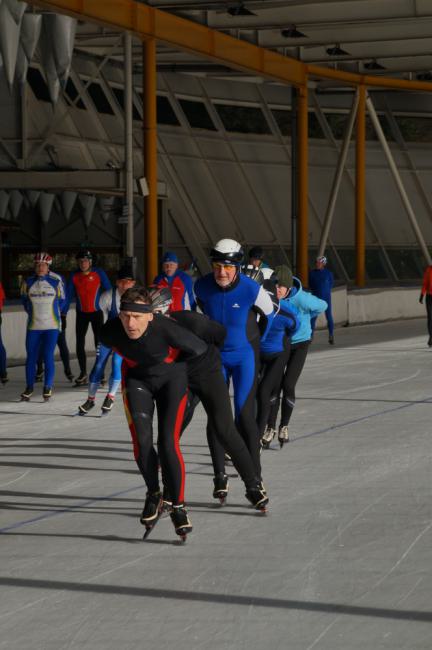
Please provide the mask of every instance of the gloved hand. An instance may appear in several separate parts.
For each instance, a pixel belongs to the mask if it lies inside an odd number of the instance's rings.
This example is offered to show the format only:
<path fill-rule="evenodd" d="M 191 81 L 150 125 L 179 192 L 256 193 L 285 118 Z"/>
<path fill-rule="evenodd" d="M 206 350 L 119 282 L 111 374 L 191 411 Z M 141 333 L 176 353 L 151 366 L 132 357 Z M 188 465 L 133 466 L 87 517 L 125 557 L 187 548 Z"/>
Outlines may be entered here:
<path fill-rule="evenodd" d="M 422 304 L 423 304 L 424 295 L 421 292 L 419 299 L 419 303 Z"/>

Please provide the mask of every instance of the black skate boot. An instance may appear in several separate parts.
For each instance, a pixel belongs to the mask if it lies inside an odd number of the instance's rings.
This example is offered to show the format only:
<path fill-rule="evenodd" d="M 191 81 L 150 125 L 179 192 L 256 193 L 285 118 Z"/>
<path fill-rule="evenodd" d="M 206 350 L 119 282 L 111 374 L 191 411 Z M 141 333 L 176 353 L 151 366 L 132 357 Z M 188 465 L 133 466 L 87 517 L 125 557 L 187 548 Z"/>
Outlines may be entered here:
<path fill-rule="evenodd" d="M 330 335 L 328 341 L 328 342 L 330 345 L 334 345 L 334 336 L 332 335 Z"/>
<path fill-rule="evenodd" d="M 102 410 L 102 414 L 104 415 L 108 414 L 112 410 L 114 402 L 114 399 L 109 395 L 108 394 L 105 398 L 101 408 Z"/>
<path fill-rule="evenodd" d="M 76 387 L 80 386 L 84 386 L 88 384 L 88 378 L 86 374 L 87 373 L 80 373 L 80 374 L 75 380 L 75 385 Z"/>
<path fill-rule="evenodd" d="M 180 537 L 182 542 L 186 541 L 187 534 L 191 532 L 193 528 L 189 519 L 187 511 L 183 504 L 182 505 L 174 506 L 170 516 L 174 525 L 176 534 Z"/>
<path fill-rule="evenodd" d="M 35 378 L 35 382 L 41 382 L 43 379 L 44 372 L 43 368 L 38 367 L 36 373 Z"/>
<path fill-rule="evenodd" d="M 168 488 L 164 486 L 163 491 L 162 509 L 162 513 L 171 513 L 172 511 L 173 505 L 171 496 L 170 496 Z"/>
<path fill-rule="evenodd" d="M 78 407 L 79 413 L 81 415 L 86 415 L 95 405 L 95 399 L 90 397 L 86 400 L 87 401 Z"/>
<path fill-rule="evenodd" d="M 20 396 L 21 397 L 21 401 L 30 401 L 30 399 L 33 393 L 33 386 L 27 386 Z"/>
<path fill-rule="evenodd" d="M 68 381 L 72 382 L 74 378 L 74 377 L 70 368 L 66 370 L 65 371 L 65 376 L 68 380 Z"/>
<path fill-rule="evenodd" d="M 162 501 L 162 495 L 160 491 L 152 493 L 147 493 L 146 498 L 140 520 L 141 524 L 145 526 L 146 530 L 142 539 L 146 539 L 156 524 L 161 513 Z"/>
<path fill-rule="evenodd" d="M 6 373 L 0 377 L 0 380 L 2 384 L 6 384 L 9 381 L 7 373 Z"/>
<path fill-rule="evenodd" d="M 282 449 L 282 448 L 285 443 L 289 442 L 289 437 L 288 426 L 280 426 L 279 429 L 278 436 L 278 440 L 280 444 L 280 448 Z"/>
<path fill-rule="evenodd" d="M 227 475 L 223 473 L 219 473 L 215 475 L 213 480 L 214 484 L 213 498 L 219 499 L 221 505 L 225 504 L 227 498 L 228 492 L 228 487 L 229 483 Z"/>
<path fill-rule="evenodd" d="M 245 496 L 249 500 L 253 507 L 261 512 L 265 513 L 267 510 L 267 505 L 269 501 L 265 488 L 261 482 L 257 482 L 257 483 L 247 488 Z"/>
<path fill-rule="evenodd" d="M 44 386 L 42 395 L 44 400 L 45 401 L 49 401 L 52 395 L 52 388 L 47 386 Z"/>
<path fill-rule="evenodd" d="M 263 450 L 264 449 L 269 449 L 271 443 L 276 434 L 276 430 L 268 426 L 267 426 L 264 432 L 263 436 L 261 440 Z"/>

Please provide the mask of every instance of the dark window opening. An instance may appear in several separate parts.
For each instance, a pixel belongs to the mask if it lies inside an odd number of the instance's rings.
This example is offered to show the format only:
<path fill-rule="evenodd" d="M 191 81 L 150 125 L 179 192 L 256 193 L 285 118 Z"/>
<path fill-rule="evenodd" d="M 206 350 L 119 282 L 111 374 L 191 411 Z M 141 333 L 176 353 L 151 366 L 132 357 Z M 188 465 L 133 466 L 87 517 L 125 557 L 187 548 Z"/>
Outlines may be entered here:
<path fill-rule="evenodd" d="M 27 80 L 35 96 L 38 100 L 50 103 L 51 101 L 48 87 L 41 73 L 38 69 L 33 67 L 29 67 L 27 74 Z"/>
<path fill-rule="evenodd" d="M 159 124 L 175 126 L 180 126 L 180 123 L 174 111 L 170 102 L 167 97 L 161 95 L 157 95 L 157 121 Z"/>
<path fill-rule="evenodd" d="M 204 103 L 203 102 L 183 99 L 179 99 L 179 102 L 191 127 L 215 131 L 217 130 L 210 116 Z"/>
<path fill-rule="evenodd" d="M 122 88 L 111 86 L 111 89 L 119 105 L 124 112 L 125 100 L 125 96 L 124 89 Z M 133 106 L 133 120 L 140 121 L 141 119 L 140 115 L 134 103 L 133 102 L 132 108 Z"/>
<path fill-rule="evenodd" d="M 427 117 L 420 117 L 396 116 L 395 119 L 398 125 L 404 140 L 411 142 L 432 142 L 432 119 Z"/>
<path fill-rule="evenodd" d="M 376 248 L 370 248 L 365 250 L 365 262 L 366 270 L 368 277 L 372 280 L 381 280 L 388 279 L 389 275 L 387 271 L 385 262 L 384 257 L 382 251 Z"/>
<path fill-rule="evenodd" d="M 69 77 L 64 91 L 65 95 L 66 102 L 70 105 L 80 109 L 85 109 L 86 108 L 83 102 L 80 98 L 76 101 L 74 101 L 78 98 L 79 94 L 77 89 L 71 78 Z"/>
<path fill-rule="evenodd" d="M 344 249 L 342 248 L 338 248 L 337 251 L 340 259 L 348 276 L 349 279 L 354 279 L 356 275 L 356 257 L 354 248 L 348 248 Z"/>
<path fill-rule="evenodd" d="M 261 109 L 257 107 L 251 107 L 220 104 L 214 104 L 225 128 L 229 132 L 263 134 L 271 134 L 269 126 Z"/>
<path fill-rule="evenodd" d="M 272 109 L 273 115 L 283 136 L 291 136 L 292 130 L 292 114 L 291 110 L 277 109 Z M 308 138 L 321 139 L 325 137 L 315 113 L 309 110 L 308 119 Z"/>
<path fill-rule="evenodd" d="M 405 280 L 416 279 L 422 277 L 424 268 L 426 265 L 420 250 L 416 249 L 387 249 L 388 256 L 399 280 Z"/>
<path fill-rule="evenodd" d="M 86 88 L 86 89 L 92 100 L 98 112 L 102 114 L 113 115 L 115 114 L 102 88 L 99 83 L 91 82 Z"/>

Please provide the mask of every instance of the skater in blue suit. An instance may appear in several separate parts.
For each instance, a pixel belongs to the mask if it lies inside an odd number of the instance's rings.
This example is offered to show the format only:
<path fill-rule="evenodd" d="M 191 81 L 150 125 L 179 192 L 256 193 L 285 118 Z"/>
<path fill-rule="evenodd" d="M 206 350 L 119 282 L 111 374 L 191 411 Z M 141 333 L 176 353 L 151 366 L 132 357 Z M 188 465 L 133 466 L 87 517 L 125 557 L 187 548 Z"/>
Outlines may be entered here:
<path fill-rule="evenodd" d="M 35 273 L 25 280 L 21 288 L 21 298 L 28 317 L 26 341 L 26 387 L 21 396 L 22 401 L 29 401 L 32 394 L 36 373 L 36 368 L 40 350 L 43 356 L 45 372 L 45 378 L 43 392 L 43 396 L 46 401 L 51 397 L 53 381 L 55 372 L 54 352 L 61 327 L 61 310 L 65 300 L 63 284 L 59 277 L 50 275 L 49 268 L 52 262 L 52 258 L 47 252 L 40 252 L 35 257 Z"/>
<path fill-rule="evenodd" d="M 255 417 L 255 401 L 257 384 L 259 345 L 267 334 L 273 318 L 273 304 L 271 298 L 258 283 L 240 273 L 240 265 L 243 259 L 243 250 L 239 243 L 231 239 L 222 239 L 215 245 L 210 254 L 213 272 L 195 282 L 195 293 L 198 306 L 210 318 L 225 326 L 227 333 L 221 352 L 223 370 L 227 383 L 232 380 L 234 393 L 235 423 L 248 448 L 253 460 L 257 476 L 261 477 L 259 434 Z M 223 460 L 224 450 L 216 438 L 209 432 L 209 445 Z M 224 473 L 220 478 L 221 482 L 228 480 Z"/>
<path fill-rule="evenodd" d="M 328 343 L 332 345 L 334 344 L 334 323 L 332 314 L 331 293 L 334 283 L 334 277 L 332 272 L 326 268 L 327 262 L 327 258 L 324 256 L 320 256 L 316 258 L 316 268 L 309 273 L 309 287 L 313 295 L 323 300 L 328 304 L 325 313 L 329 335 Z M 316 321 L 316 317 L 311 319 L 312 332 L 314 332 Z"/>
<path fill-rule="evenodd" d="M 280 401 L 280 396 L 282 392 L 282 408 L 281 419 L 278 434 L 278 438 L 281 448 L 289 439 L 288 426 L 295 404 L 295 387 L 305 363 L 312 334 L 311 319 L 316 317 L 328 307 L 326 302 L 303 290 L 300 280 L 294 276 L 287 266 L 282 265 L 275 268 L 275 273 L 278 280 L 277 295 L 280 301 L 288 299 L 288 303 L 297 309 L 299 318 L 299 327 L 292 337 L 289 355 L 277 398 L 271 408 L 266 430 L 263 437 L 263 446 L 268 447 L 276 434 L 276 423 Z"/>
<path fill-rule="evenodd" d="M 275 275 L 274 279 L 265 280 L 262 285 L 272 298 L 275 315 L 266 339 L 260 345 L 260 376 L 257 397 L 257 421 L 260 437 L 262 438 L 266 428 L 271 406 L 277 399 L 285 367 L 290 354 L 291 338 L 297 331 L 300 325 L 299 313 L 296 307 L 290 304 L 288 300 L 278 300 L 277 295 L 277 280 Z M 281 279 L 287 283 L 290 281 Z"/>

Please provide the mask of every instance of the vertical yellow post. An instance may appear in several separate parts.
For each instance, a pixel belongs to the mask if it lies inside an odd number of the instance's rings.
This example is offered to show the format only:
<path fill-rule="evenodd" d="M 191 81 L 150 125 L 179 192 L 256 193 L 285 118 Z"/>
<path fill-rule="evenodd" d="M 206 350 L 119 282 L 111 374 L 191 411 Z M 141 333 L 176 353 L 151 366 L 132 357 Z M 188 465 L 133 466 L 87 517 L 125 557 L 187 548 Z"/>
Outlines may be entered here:
<path fill-rule="evenodd" d="M 148 187 L 149 193 L 144 199 L 145 241 L 145 268 L 146 280 L 149 284 L 158 272 L 158 215 L 157 192 L 157 124 L 156 101 L 156 42 L 154 38 L 143 42 L 143 127 L 144 171 Z"/>
<path fill-rule="evenodd" d="M 356 258 L 356 285 L 360 287 L 365 286 L 365 179 L 366 157 L 366 90 L 364 85 L 359 85 L 359 100 L 357 116 L 356 135 L 356 185 L 355 208 L 355 236 Z"/>
<path fill-rule="evenodd" d="M 305 86 L 299 88 L 298 101 L 298 221 L 297 244 L 297 274 L 301 280 L 304 286 L 308 286 L 308 91 L 306 82 Z"/>

